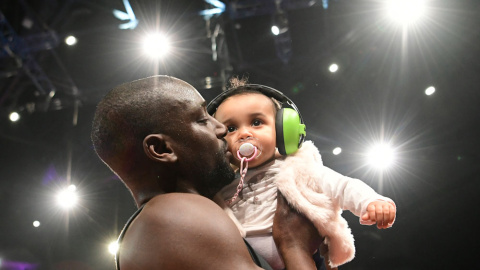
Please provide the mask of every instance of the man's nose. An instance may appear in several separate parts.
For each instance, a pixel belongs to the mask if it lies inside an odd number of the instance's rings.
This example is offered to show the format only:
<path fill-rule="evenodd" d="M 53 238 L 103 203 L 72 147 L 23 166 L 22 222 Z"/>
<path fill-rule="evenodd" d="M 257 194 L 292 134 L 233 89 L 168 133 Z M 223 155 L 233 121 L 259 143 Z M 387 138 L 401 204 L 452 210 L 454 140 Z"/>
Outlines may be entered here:
<path fill-rule="evenodd" d="M 221 123 L 216 119 L 212 117 L 213 121 L 215 125 L 215 133 L 218 139 L 219 138 L 223 138 L 225 137 L 227 133 L 227 129 L 225 125 Z"/>

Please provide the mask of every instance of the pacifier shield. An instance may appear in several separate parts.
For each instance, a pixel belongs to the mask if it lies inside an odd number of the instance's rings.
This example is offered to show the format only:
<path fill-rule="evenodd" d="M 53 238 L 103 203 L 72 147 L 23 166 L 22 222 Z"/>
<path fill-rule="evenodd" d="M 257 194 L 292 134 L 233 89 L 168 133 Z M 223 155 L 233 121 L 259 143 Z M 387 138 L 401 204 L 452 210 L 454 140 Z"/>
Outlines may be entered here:
<path fill-rule="evenodd" d="M 242 156 L 247 157 L 253 154 L 255 149 L 255 146 L 253 144 L 249 143 L 245 143 L 240 146 L 239 151 Z"/>

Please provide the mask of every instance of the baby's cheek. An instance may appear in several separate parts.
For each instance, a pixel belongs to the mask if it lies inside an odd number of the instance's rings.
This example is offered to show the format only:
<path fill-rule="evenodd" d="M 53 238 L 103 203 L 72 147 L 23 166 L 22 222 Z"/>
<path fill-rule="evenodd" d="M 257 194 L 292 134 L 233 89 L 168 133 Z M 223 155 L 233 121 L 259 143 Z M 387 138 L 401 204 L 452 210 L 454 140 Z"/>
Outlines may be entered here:
<path fill-rule="evenodd" d="M 231 152 L 233 153 L 232 143 L 231 142 L 227 140 L 227 149 Z"/>

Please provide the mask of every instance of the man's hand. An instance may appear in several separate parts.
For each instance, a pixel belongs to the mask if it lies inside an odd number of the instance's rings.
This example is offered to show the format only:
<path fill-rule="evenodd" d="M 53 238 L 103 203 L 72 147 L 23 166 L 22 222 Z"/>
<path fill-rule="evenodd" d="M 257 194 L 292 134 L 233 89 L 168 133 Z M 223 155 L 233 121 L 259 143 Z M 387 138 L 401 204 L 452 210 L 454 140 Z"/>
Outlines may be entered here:
<path fill-rule="evenodd" d="M 391 227 L 392 227 L 394 221 L 396 216 L 396 208 L 394 204 L 390 202 L 378 200 L 370 203 L 367 207 L 367 212 L 361 217 L 362 221 L 377 223 L 377 228 L 381 229 L 385 229 Z"/>
<path fill-rule="evenodd" d="M 297 269 L 305 270 L 306 269 L 317 269 L 311 255 L 318 249 L 322 241 L 322 238 L 312 223 L 301 214 L 290 207 L 280 192 L 278 192 L 277 199 L 277 208 L 275 213 L 272 233 L 274 240 L 288 270 Z"/>

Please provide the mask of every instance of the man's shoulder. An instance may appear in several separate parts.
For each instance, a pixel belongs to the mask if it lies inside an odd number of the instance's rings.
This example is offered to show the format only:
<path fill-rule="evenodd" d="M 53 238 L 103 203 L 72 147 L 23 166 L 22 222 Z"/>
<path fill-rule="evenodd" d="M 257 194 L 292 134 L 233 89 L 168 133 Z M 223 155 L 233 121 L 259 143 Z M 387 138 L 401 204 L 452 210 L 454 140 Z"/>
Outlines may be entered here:
<path fill-rule="evenodd" d="M 216 208 L 221 209 L 213 201 L 203 196 L 195 194 L 185 193 L 169 193 L 167 194 L 157 195 L 145 204 L 143 212 L 147 215 L 153 214 L 155 217 L 158 214 L 164 215 L 170 213 L 174 215 L 185 212 L 185 211 L 195 213 L 199 210 Z"/>
<path fill-rule="evenodd" d="M 175 193 L 171 193 L 161 194 L 156 196 L 149 200 L 145 205 L 161 204 L 168 203 L 177 203 L 177 200 L 182 200 L 182 201 L 186 200 L 186 202 L 197 202 L 202 201 L 207 202 L 211 202 L 211 200 L 203 196 L 197 194 L 189 193 L 173 192 Z"/>
<path fill-rule="evenodd" d="M 180 193 L 170 193 L 156 196 L 146 203 L 142 211 L 137 218 L 137 224 L 155 224 L 155 226 L 150 226 L 142 227 L 147 230 L 153 231 L 161 230 L 162 234 L 171 231 L 173 232 L 183 228 L 193 227 L 187 233 L 215 228 L 221 221 L 226 222 L 231 222 L 221 208 L 208 198 L 196 194 Z M 211 220 L 216 220 L 217 222 L 212 223 Z"/>
<path fill-rule="evenodd" d="M 221 269 L 218 265 L 214 267 L 216 261 L 223 266 L 242 264 L 250 265 L 252 261 L 247 257 L 248 253 L 238 231 L 233 223 L 220 207 L 207 198 L 193 194 L 172 193 L 157 196 L 150 200 L 132 223 L 125 235 L 121 250 L 121 266 L 141 265 L 140 269 L 159 269 L 154 267 L 161 265 L 163 269 L 189 269 L 193 268 L 206 269 Z"/>

